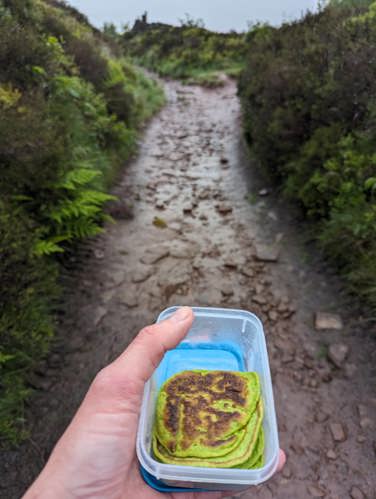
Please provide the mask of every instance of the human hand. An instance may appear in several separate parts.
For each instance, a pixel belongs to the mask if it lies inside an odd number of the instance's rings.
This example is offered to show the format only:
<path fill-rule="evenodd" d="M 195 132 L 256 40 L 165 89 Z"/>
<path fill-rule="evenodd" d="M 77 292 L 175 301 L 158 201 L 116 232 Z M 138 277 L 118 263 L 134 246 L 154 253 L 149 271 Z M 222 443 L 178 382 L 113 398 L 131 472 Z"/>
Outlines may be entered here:
<path fill-rule="evenodd" d="M 144 385 L 157 367 L 166 351 L 173 348 L 184 338 L 193 322 L 193 312 L 189 307 L 182 307 L 168 319 L 160 323 L 144 328 L 123 353 L 112 363 L 100 371 L 94 380 L 85 398 L 71 423 L 56 445 L 45 467 L 35 482 L 25 494 L 24 499 L 78 499 L 82 498 L 119 499 L 167 499 L 218 499 L 232 494 L 228 492 L 162 494 L 149 487 L 142 479 L 136 454 L 136 438 Z M 280 450 L 279 470 L 284 466 L 285 454 Z"/>

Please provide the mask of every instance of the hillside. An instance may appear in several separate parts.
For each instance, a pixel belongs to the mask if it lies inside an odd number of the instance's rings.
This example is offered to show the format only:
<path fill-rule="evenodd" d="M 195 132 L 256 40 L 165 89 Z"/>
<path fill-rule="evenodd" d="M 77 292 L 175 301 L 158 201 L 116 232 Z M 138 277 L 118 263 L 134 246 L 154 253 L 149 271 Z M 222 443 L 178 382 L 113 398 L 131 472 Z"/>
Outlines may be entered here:
<path fill-rule="evenodd" d="M 23 403 L 31 388 L 25 381 L 36 362 L 47 352 L 54 328 L 54 308 L 61 288 L 58 283 L 59 271 L 65 253 L 73 248 L 77 241 L 93 236 L 102 231 L 102 223 L 108 218 L 103 211 L 104 203 L 113 198 L 106 193 L 120 168 L 135 149 L 138 128 L 163 102 L 163 91 L 124 58 L 116 57 L 100 32 L 92 28 L 85 16 L 62 2 L 54 0 L 0 0 L 0 220 L 0 278 L 2 285 L 0 309 L 0 439 L 5 437 L 14 441 L 23 436 Z"/>
<path fill-rule="evenodd" d="M 221 83 L 220 73 L 225 73 L 230 76 L 237 76 L 242 67 L 246 50 L 245 35 L 234 32 L 226 33 L 218 33 L 205 29 L 202 22 L 193 20 L 188 16 L 181 23 L 180 27 L 159 23 L 148 23 L 146 17 L 136 21 L 132 29 L 122 35 L 124 49 L 126 54 L 133 57 L 136 61 L 163 76 L 167 76 L 186 80 L 188 82 L 201 84 L 209 86 L 214 86 Z"/>
<path fill-rule="evenodd" d="M 301 20 L 275 28 L 268 26 L 257 27 L 248 35 L 249 49 L 239 87 L 244 117 L 245 132 L 252 150 L 262 169 L 291 200 L 297 201 L 313 228 L 313 234 L 322 248 L 346 278 L 353 292 L 360 295 L 362 301 L 376 307 L 376 125 L 376 2 L 335 1 L 317 14 L 308 14 Z"/>

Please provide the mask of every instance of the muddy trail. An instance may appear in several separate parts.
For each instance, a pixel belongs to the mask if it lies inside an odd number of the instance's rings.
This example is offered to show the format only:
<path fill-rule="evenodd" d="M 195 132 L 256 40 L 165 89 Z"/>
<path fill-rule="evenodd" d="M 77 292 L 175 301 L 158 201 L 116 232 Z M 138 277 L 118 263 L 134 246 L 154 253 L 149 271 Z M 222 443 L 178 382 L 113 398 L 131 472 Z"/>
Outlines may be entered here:
<path fill-rule="evenodd" d="M 265 485 L 244 494 L 245 498 L 281 499 L 323 497 L 334 499 L 376 497 L 375 455 L 375 380 L 376 350 L 369 323 L 360 321 L 339 282 L 301 237 L 297 220 L 272 192 L 267 193 L 251 168 L 241 141 L 240 109 L 234 83 L 228 82 L 222 89 L 210 90 L 170 82 L 165 84 L 169 103 L 146 129 L 138 157 L 130 164 L 115 191 L 126 206 L 133 204 L 133 217 L 123 205 L 112 210 L 118 223 L 109 225 L 105 234 L 82 249 L 73 260 L 65 281 L 67 292 L 64 309 L 60 311 L 57 337 L 50 355 L 30 380 L 36 391 L 26 412 L 32 435 L 19 449 L 3 452 L 0 461 L 0 497 L 18 498 L 41 468 L 57 439 L 68 423 L 97 371 L 121 352 L 142 326 L 154 321 L 158 313 L 169 305 L 201 305 L 241 308 L 255 312 L 263 320 L 269 349 L 281 443 L 289 458 L 284 471 Z M 319 311 L 341 313 L 343 329 L 315 329 L 314 314 Z"/>

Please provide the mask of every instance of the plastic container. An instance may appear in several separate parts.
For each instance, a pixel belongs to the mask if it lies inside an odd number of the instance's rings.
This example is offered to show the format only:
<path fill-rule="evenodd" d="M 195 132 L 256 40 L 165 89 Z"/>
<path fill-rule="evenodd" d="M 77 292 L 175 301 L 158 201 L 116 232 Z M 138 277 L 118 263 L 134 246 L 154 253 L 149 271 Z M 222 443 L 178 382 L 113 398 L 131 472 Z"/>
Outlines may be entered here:
<path fill-rule="evenodd" d="M 154 488 L 163 492 L 183 490 L 229 490 L 238 491 L 253 485 L 259 484 L 269 479 L 277 469 L 279 457 L 279 442 L 268 357 L 262 323 L 255 315 L 247 311 L 227 309 L 192 307 L 195 315 L 195 319 L 189 333 L 176 349 L 167 352 L 158 368 L 145 387 L 137 438 L 137 453 L 144 479 Z M 256 371 L 260 377 L 262 394 L 265 410 L 263 424 L 265 435 L 265 465 L 261 468 L 252 470 L 194 467 L 165 464 L 154 459 L 151 448 L 151 439 L 157 394 L 164 381 L 174 374 L 189 369 L 202 369 L 242 371 Z M 168 318 L 178 307 L 169 307 L 158 316 L 157 323 Z"/>

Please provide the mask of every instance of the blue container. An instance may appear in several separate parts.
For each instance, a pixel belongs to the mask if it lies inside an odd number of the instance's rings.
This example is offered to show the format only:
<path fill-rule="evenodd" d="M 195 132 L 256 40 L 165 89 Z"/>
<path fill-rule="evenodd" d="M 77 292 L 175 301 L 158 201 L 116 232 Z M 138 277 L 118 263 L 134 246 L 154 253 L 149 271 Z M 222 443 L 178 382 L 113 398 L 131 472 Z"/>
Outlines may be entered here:
<path fill-rule="evenodd" d="M 247 311 L 227 309 L 192 307 L 195 315 L 193 324 L 185 339 L 173 350 L 167 352 L 158 368 L 145 387 L 137 438 L 137 453 L 144 479 L 155 489 L 164 492 L 195 490 L 220 490 L 239 491 L 250 486 L 259 484 L 269 479 L 277 469 L 279 457 L 279 442 L 268 357 L 262 323 L 255 315 Z M 259 374 L 265 411 L 263 424 L 265 436 L 265 463 L 262 468 L 249 470 L 183 466 L 161 463 L 154 458 L 151 447 L 151 440 L 157 396 L 161 385 L 169 378 L 179 372 L 191 369 L 202 369 L 240 371 L 255 371 Z M 179 307 L 170 307 L 159 315 L 157 323 L 167 318 Z"/>

